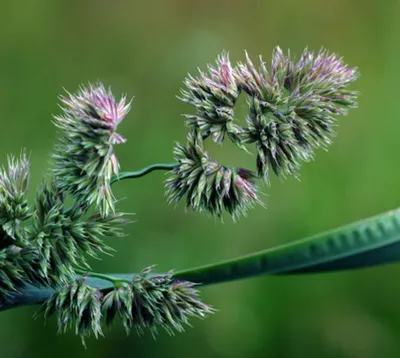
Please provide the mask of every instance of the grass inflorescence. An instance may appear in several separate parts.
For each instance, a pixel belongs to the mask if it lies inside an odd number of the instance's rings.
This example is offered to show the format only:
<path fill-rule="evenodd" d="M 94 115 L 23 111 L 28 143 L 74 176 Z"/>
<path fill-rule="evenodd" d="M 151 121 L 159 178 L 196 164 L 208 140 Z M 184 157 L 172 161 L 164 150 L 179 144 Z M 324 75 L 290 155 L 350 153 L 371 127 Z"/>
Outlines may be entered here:
<path fill-rule="evenodd" d="M 194 107 L 195 113 L 186 115 L 187 139 L 185 144 L 176 143 L 173 152 L 176 163 L 152 165 L 139 171 L 121 173 L 114 147 L 127 141 L 117 132 L 118 126 L 127 115 L 131 105 L 125 95 L 119 100 L 101 84 L 81 86 L 77 93 L 60 96 L 62 113 L 53 119 L 58 132 L 58 140 L 53 153 L 51 170 L 37 190 L 34 204 L 27 201 L 30 162 L 24 150 L 19 157 L 9 156 L 7 168 L 0 168 L 0 309 L 11 302 L 28 286 L 52 288 L 53 293 L 43 304 L 41 310 L 46 318 L 55 315 L 60 333 L 71 329 L 84 340 L 88 335 L 99 337 L 118 317 L 128 334 L 132 329 L 141 334 L 147 329 L 154 335 L 160 327 L 171 333 L 182 332 L 191 317 L 205 318 L 215 310 L 201 301 L 194 282 L 175 279 L 173 272 L 153 274 L 150 266 L 128 280 L 92 272 L 87 258 L 98 258 L 103 254 L 113 254 L 107 238 L 124 236 L 122 225 L 127 224 L 126 214 L 118 211 L 111 184 L 121 179 L 141 177 L 154 170 L 169 170 L 165 184 L 168 201 L 177 203 L 184 198 L 187 208 L 221 218 L 226 211 L 235 220 L 257 204 L 264 205 L 259 197 L 257 180 L 268 182 L 272 172 L 281 177 L 297 174 L 301 162 L 312 160 L 315 148 L 327 148 L 335 134 L 336 117 L 347 113 L 347 109 L 356 106 L 357 93 L 347 88 L 358 76 L 357 70 L 346 66 L 341 58 L 324 50 L 314 53 L 306 49 L 297 62 L 276 47 L 269 67 L 261 60 L 256 66 L 247 54 L 245 62 L 232 65 L 226 52 L 220 53 L 214 66 L 209 64 L 206 72 L 200 72 L 198 77 L 187 76 L 179 98 Z M 255 168 L 228 167 L 212 159 L 206 149 L 205 144 L 208 138 L 221 145 L 228 139 L 241 149 L 251 153 L 251 145 L 256 153 Z M 238 123 L 234 109 L 241 94 L 246 95 L 248 110 L 244 126 Z M 93 278 L 105 280 L 110 285 L 97 288 L 89 284 Z"/>

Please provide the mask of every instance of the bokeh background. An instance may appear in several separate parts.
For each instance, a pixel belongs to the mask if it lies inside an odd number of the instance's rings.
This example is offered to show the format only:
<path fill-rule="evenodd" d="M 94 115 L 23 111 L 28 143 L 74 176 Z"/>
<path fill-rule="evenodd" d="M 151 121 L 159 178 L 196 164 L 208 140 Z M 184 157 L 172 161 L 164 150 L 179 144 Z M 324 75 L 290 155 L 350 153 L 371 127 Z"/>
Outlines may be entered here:
<path fill-rule="evenodd" d="M 224 224 L 214 219 L 184 211 L 182 206 L 175 207 L 166 205 L 163 186 L 164 173 L 158 172 L 138 180 L 121 182 L 115 186 L 116 196 L 124 198 L 119 209 L 136 213 L 135 222 L 129 229 L 129 236 L 111 243 L 117 251 L 115 256 L 93 264 L 95 269 L 107 272 L 134 272 L 154 263 L 159 271 L 186 268 L 236 256 L 288 242 L 396 207 L 400 199 L 398 188 L 400 170 L 398 157 L 400 132 L 398 86 L 400 78 L 399 61 L 400 2 L 393 0 L 376 1 L 356 0 L 189 1 L 184 0 L 112 1 L 1 0 L 0 17 L 0 163 L 5 164 L 7 153 L 18 153 L 23 146 L 32 154 L 31 197 L 49 167 L 50 154 L 56 138 L 51 114 L 59 113 L 57 96 L 64 90 L 75 91 L 80 84 L 99 80 L 110 86 L 118 96 L 123 93 L 134 96 L 132 110 L 119 129 L 129 140 L 116 149 L 124 170 L 134 170 L 155 162 L 171 162 L 173 141 L 185 139 L 184 118 L 180 115 L 192 110 L 176 98 L 184 76 L 213 61 L 222 50 L 229 50 L 232 61 L 243 60 L 245 48 L 255 60 L 259 53 L 267 60 L 276 44 L 298 56 L 305 46 L 317 50 L 322 46 L 343 56 L 348 65 L 359 67 L 362 76 L 355 87 L 362 92 L 358 108 L 340 120 L 337 137 L 328 152 L 319 151 L 315 162 L 303 165 L 300 179 L 272 180 L 272 187 L 263 187 L 268 209 L 257 208 L 235 225 L 227 217 Z M 139 339 L 134 333 L 127 337 L 118 323 L 104 340 L 89 339 L 86 351 L 75 335 L 57 336 L 54 319 L 44 325 L 42 319 L 32 320 L 36 307 L 19 308 L 0 313 L 0 358 L 39 357 L 182 357 L 367 358 L 400 356 L 400 265 L 393 265 L 357 271 L 293 277 L 264 277 L 206 287 L 202 291 L 203 299 L 220 310 L 206 321 L 192 320 L 194 327 L 174 337 L 161 333 L 156 341 L 149 335 Z M 254 159 L 227 144 L 220 148 L 210 143 L 209 149 L 215 158 L 229 164 L 253 166 Z"/>

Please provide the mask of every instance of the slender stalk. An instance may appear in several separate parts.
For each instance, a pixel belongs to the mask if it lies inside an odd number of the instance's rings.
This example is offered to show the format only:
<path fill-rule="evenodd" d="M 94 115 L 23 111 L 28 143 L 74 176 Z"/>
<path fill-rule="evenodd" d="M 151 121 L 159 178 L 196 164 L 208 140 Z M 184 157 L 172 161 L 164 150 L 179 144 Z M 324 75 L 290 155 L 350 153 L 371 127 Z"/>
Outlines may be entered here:
<path fill-rule="evenodd" d="M 79 269 L 74 270 L 77 274 L 84 275 L 95 278 L 97 278 L 111 282 L 115 286 L 119 286 L 122 282 L 126 282 L 128 283 L 131 281 L 130 280 L 122 278 L 118 278 L 114 277 L 108 275 L 95 272 L 92 272 Z"/>
<path fill-rule="evenodd" d="M 144 176 L 153 171 L 160 170 L 164 170 L 168 171 L 173 169 L 179 164 L 175 162 L 176 163 L 161 163 L 153 164 L 139 170 L 135 171 L 122 172 L 117 175 L 114 175 L 111 180 L 111 184 L 124 179 L 129 179 L 138 178 Z"/>
<path fill-rule="evenodd" d="M 157 170 L 166 170 L 166 171 L 174 169 L 179 163 L 175 162 L 176 163 L 159 163 L 153 164 L 139 170 L 135 171 L 130 171 L 122 172 L 117 175 L 114 175 L 111 179 L 111 184 L 120 181 L 124 179 L 130 179 L 139 178 Z M 66 209 L 65 213 L 66 215 L 70 215 L 74 209 L 78 208 L 76 207 L 70 207 Z"/>

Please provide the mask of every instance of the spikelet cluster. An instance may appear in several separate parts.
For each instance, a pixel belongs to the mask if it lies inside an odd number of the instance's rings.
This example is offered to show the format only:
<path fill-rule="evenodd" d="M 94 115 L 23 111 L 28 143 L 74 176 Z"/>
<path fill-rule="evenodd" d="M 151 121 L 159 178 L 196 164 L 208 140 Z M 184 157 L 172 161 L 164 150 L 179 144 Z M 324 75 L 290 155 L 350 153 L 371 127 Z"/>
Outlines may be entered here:
<path fill-rule="evenodd" d="M 228 54 L 224 52 L 218 58 L 215 66 L 209 65 L 207 74 L 200 71 L 200 76 L 196 78 L 190 75 L 185 81 L 185 88 L 181 90 L 181 100 L 194 106 L 198 110 L 196 114 L 186 114 L 186 124 L 188 128 L 199 131 L 204 138 L 210 136 L 214 141 L 219 144 L 223 142 L 226 134 L 235 144 L 240 145 L 240 139 L 239 135 L 241 131 L 240 127 L 235 124 L 234 107 L 240 94 L 240 90 L 237 84 L 232 67 L 229 60 Z"/>
<path fill-rule="evenodd" d="M 27 201 L 27 192 L 29 181 L 29 162 L 24 151 L 19 158 L 12 156 L 8 157 L 8 167 L 0 169 L 0 307 L 9 299 L 14 295 L 19 293 L 21 289 L 28 282 L 42 282 L 38 269 L 38 256 L 36 250 L 28 246 L 28 238 L 29 232 L 27 222 L 32 216 L 33 212 Z"/>
<path fill-rule="evenodd" d="M 39 256 L 36 250 L 30 247 L 24 248 L 14 245 L 10 245 L 0 250 L 0 307 L 16 295 L 20 294 L 22 289 L 26 286 L 27 283 L 36 284 L 44 284 L 46 283 L 41 274 L 39 268 Z"/>
<path fill-rule="evenodd" d="M 260 202 L 257 195 L 257 186 L 255 182 L 256 174 L 248 170 L 240 168 L 229 168 L 222 166 L 215 161 L 211 160 L 204 147 L 202 138 L 200 133 L 192 132 L 188 134 L 188 142 L 186 146 L 178 144 L 174 150 L 175 159 L 180 163 L 173 170 L 166 182 L 167 193 L 170 201 L 178 202 L 182 197 L 186 196 L 186 207 L 201 213 L 205 212 L 220 218 L 225 210 L 236 220 L 241 214 L 245 214 L 249 208 Z"/>
<path fill-rule="evenodd" d="M 23 228 L 22 224 L 31 217 L 32 213 L 28 204 L 27 197 L 27 191 L 29 183 L 29 162 L 25 153 L 23 151 L 19 159 L 13 156 L 8 156 L 8 168 L 0 168 L 0 224 L 2 228 L 11 239 L 16 239 L 22 234 Z"/>
<path fill-rule="evenodd" d="M 204 318 L 215 311 L 211 307 L 201 302 L 193 283 L 174 280 L 172 272 L 160 275 L 151 275 L 151 268 L 146 268 L 129 282 L 125 282 L 116 287 L 101 291 L 88 285 L 85 277 L 81 277 L 66 285 L 62 286 L 44 303 L 42 310 L 46 318 L 54 314 L 57 316 L 58 325 L 61 332 L 65 332 L 69 329 L 74 329 L 76 334 L 80 335 L 84 339 L 92 334 L 96 337 L 103 334 L 102 325 L 110 326 L 117 316 L 120 319 L 127 333 L 134 329 L 141 335 L 146 329 L 155 334 L 158 328 L 162 328 L 171 334 L 184 331 L 184 326 L 189 324 L 188 319 L 191 317 Z"/>
<path fill-rule="evenodd" d="M 44 277 L 48 278 L 49 282 L 67 282 L 74 278 L 74 268 L 83 267 L 90 268 L 86 260 L 88 256 L 95 258 L 101 253 L 111 253 L 111 249 L 105 242 L 103 238 L 123 236 L 119 225 L 124 223 L 122 214 L 114 214 L 104 217 L 97 212 L 89 216 L 79 210 L 67 211 L 65 205 L 65 193 L 61 192 L 55 181 L 43 183 L 39 189 L 35 205 L 36 209 L 31 232 L 31 240 L 35 242 L 40 259 L 40 267 Z"/>
<path fill-rule="evenodd" d="M 208 73 L 200 71 L 199 77 L 187 76 L 179 99 L 195 107 L 195 114 L 185 114 L 188 137 L 187 145 L 176 144 L 174 153 L 179 166 L 171 171 L 166 183 L 168 202 L 177 202 L 186 195 L 186 205 L 196 211 L 211 213 L 221 217 L 222 211 L 226 211 L 235 218 L 244 213 L 258 201 L 253 175 L 245 175 L 249 179 L 240 187 L 249 189 L 244 190 L 240 201 L 233 195 L 228 195 L 226 190 L 214 190 L 216 173 L 235 173 L 235 168 L 229 169 L 220 165 L 204 154 L 203 143 L 208 137 L 220 144 L 227 138 L 240 148 L 249 151 L 249 145 L 254 147 L 256 154 L 256 177 L 268 183 L 272 172 L 281 178 L 290 175 L 297 175 L 301 163 L 313 160 L 315 148 L 327 148 L 335 134 L 335 128 L 338 116 L 347 114 L 348 108 L 356 107 L 358 93 L 347 88 L 358 78 L 358 69 L 347 67 L 341 58 L 323 49 L 316 53 L 306 49 L 297 61 L 277 47 L 273 52 L 269 67 L 260 57 L 259 65 L 255 65 L 246 52 L 246 62 L 240 62 L 233 66 L 230 62 L 228 54 L 224 52 L 218 58 L 215 66 L 208 66 Z M 248 110 L 245 120 L 245 125 L 240 125 L 233 111 L 241 92 L 246 94 Z"/>
<path fill-rule="evenodd" d="M 77 202 L 83 207 L 96 204 L 104 217 L 115 211 L 114 204 L 115 200 L 110 185 L 110 181 L 113 174 L 118 174 L 119 164 L 114 151 L 114 144 L 125 143 L 125 138 L 116 132 L 117 126 L 124 118 L 130 109 L 130 105 L 123 96 L 118 102 L 110 92 L 101 83 L 94 86 L 83 87 L 75 94 L 70 94 L 65 97 L 61 97 L 63 114 L 55 117 L 55 125 L 60 131 L 60 139 L 53 156 L 55 164 L 53 172 L 55 177 L 59 179 L 61 190 L 70 193 Z"/>
<path fill-rule="evenodd" d="M 276 48 L 273 54 L 270 68 L 260 59 L 260 64 L 257 68 L 246 54 L 246 62 L 237 64 L 236 77 L 239 85 L 248 95 L 249 114 L 246 119 L 247 125 L 243 133 L 243 142 L 247 144 L 256 143 L 258 176 L 268 181 L 271 170 L 278 176 L 285 176 L 291 174 L 296 174 L 302 161 L 310 161 L 314 156 L 313 150 L 320 147 L 327 148 L 335 134 L 336 116 L 347 114 L 347 108 L 355 107 L 358 93 L 347 88 L 349 84 L 355 81 L 358 77 L 357 68 L 349 68 L 334 54 L 330 54 L 325 50 L 321 50 L 316 54 L 306 49 L 297 62 L 284 55 L 280 48 Z"/>

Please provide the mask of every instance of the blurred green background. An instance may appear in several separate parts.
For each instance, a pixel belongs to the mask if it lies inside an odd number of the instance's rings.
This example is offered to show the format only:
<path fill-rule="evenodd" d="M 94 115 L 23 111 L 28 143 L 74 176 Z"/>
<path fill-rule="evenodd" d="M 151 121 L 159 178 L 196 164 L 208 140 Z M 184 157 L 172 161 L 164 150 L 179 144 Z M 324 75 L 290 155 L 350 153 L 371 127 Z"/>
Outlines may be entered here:
<path fill-rule="evenodd" d="M 75 91 L 79 84 L 99 80 L 112 87 L 115 94 L 134 96 L 132 111 L 119 128 L 129 142 L 116 148 L 123 170 L 137 169 L 154 162 L 170 162 L 174 140 L 184 141 L 185 131 L 182 114 L 192 110 L 175 98 L 185 76 L 210 62 L 224 49 L 230 51 L 232 61 L 243 60 L 245 48 L 255 60 L 259 53 L 267 60 L 276 44 L 298 56 L 305 46 L 317 50 L 322 46 L 341 55 L 349 65 L 359 67 L 362 76 L 355 86 L 361 91 L 359 107 L 340 120 L 339 134 L 328 152 L 318 151 L 315 162 L 302 166 L 301 181 L 290 178 L 284 181 L 273 179 L 271 187 L 264 187 L 268 209 L 257 208 L 235 225 L 227 218 L 224 224 L 207 217 L 185 212 L 182 206 L 175 207 L 166 205 L 163 188 L 164 173 L 158 172 L 138 180 L 122 182 L 115 186 L 116 196 L 124 198 L 119 209 L 137 213 L 129 236 L 111 244 L 117 250 L 116 257 L 93 263 L 95 268 L 107 272 L 134 272 L 154 263 L 159 271 L 185 268 L 249 253 L 284 243 L 396 207 L 399 202 L 398 186 L 400 171 L 397 155 L 400 133 L 399 102 L 396 98 L 400 76 L 399 61 L 400 2 L 393 0 L 374 1 L 354 0 L 187 1 L 183 0 L 111 1 L 88 0 L 74 1 L 37 0 L 1 1 L 0 16 L 0 164 L 6 163 L 6 153 L 18 153 L 23 146 L 31 152 L 32 167 L 31 196 L 48 168 L 55 137 L 52 114 L 59 113 L 57 96 L 65 89 Z M 156 341 L 149 335 L 139 339 L 134 333 L 127 337 L 118 323 L 104 340 L 89 339 L 86 351 L 75 335 L 59 336 L 53 319 L 44 326 L 42 319 L 32 320 L 36 307 L 26 307 L 4 312 L 0 314 L 0 358 L 36 357 L 210 357 L 339 358 L 400 357 L 400 265 L 392 265 L 358 271 L 295 277 L 264 277 L 207 287 L 202 290 L 203 299 L 220 310 L 206 321 L 192 320 L 194 327 L 172 338 L 162 332 Z M 255 160 L 227 144 L 221 148 L 210 144 L 212 156 L 226 163 L 252 167 Z"/>

